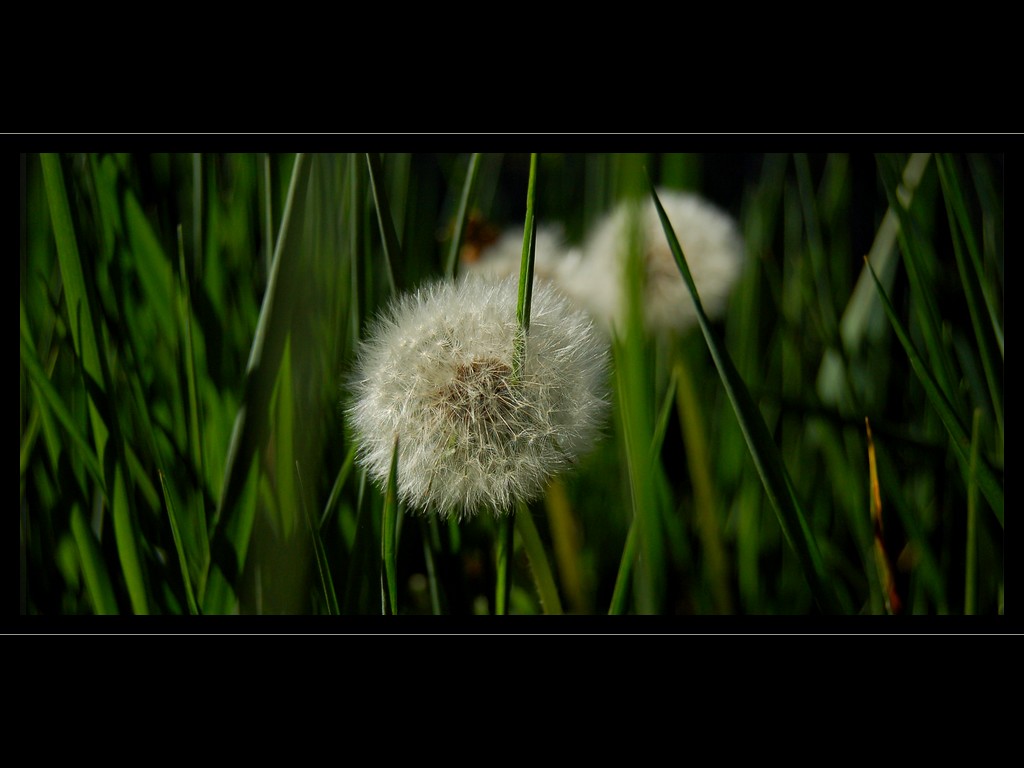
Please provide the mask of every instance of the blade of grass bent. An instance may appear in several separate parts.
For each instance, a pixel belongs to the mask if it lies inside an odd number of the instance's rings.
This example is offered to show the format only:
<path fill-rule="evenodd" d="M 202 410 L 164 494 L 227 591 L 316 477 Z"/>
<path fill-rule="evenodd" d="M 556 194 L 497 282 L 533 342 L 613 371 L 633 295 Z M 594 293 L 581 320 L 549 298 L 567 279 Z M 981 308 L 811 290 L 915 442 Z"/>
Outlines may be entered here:
<path fill-rule="evenodd" d="M 739 422 L 768 497 L 775 510 L 784 534 L 797 555 L 812 593 L 820 608 L 827 613 L 840 613 L 842 609 L 838 596 L 830 585 L 819 550 L 797 501 L 786 469 L 761 415 L 726 351 L 720 346 L 713 333 L 683 253 L 670 222 L 652 184 L 650 188 L 665 234 L 694 302 L 699 323 Z"/>
<path fill-rule="evenodd" d="M 923 386 L 929 399 L 947 430 L 955 450 L 955 454 L 965 470 L 969 467 L 970 442 L 952 407 L 946 399 L 936 381 L 925 365 L 896 314 L 886 294 L 872 269 L 871 273 L 891 324 L 910 361 L 912 368 Z M 978 483 L 988 502 L 1002 527 L 1004 500 L 1003 491 L 992 471 L 984 460 L 979 459 L 977 470 Z"/>
<path fill-rule="evenodd" d="M 452 239 L 445 267 L 445 274 L 450 278 L 454 277 L 455 270 L 465 233 L 465 223 L 468 211 L 469 201 L 473 191 L 480 163 L 480 153 L 473 153 L 470 157 L 466 178 L 463 187 L 453 231 Z"/>

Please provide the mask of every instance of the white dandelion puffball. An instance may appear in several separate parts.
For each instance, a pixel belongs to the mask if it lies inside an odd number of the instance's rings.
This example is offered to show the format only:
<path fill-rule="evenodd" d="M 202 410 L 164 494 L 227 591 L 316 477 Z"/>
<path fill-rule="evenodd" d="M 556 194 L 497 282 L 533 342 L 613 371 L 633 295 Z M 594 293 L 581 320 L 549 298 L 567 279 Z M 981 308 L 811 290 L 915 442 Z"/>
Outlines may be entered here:
<path fill-rule="evenodd" d="M 551 285 L 538 280 L 534 285 L 525 358 L 518 382 L 513 375 L 518 277 L 494 281 L 471 274 L 462 280 L 437 282 L 397 298 L 372 327 L 360 349 L 351 387 L 353 398 L 347 410 L 358 447 L 357 459 L 379 485 L 387 483 L 396 436 L 399 447 L 397 487 L 401 498 L 412 509 L 466 517 L 486 509 L 497 515 L 507 512 L 515 500 L 529 501 L 541 494 L 550 478 L 572 465 L 595 442 L 607 412 L 608 348 L 587 314 L 576 308 Z"/>
<path fill-rule="evenodd" d="M 643 310 L 648 329 L 655 333 L 671 330 L 683 331 L 696 324 L 696 309 L 669 245 L 653 200 L 648 197 L 637 210 L 637 204 L 622 203 L 601 220 L 583 246 L 583 257 L 577 270 L 573 298 L 580 302 L 606 327 L 621 327 L 625 309 L 624 272 L 628 250 L 629 223 L 631 214 L 638 215 L 645 280 Z M 721 315 L 744 262 L 744 244 L 737 225 L 730 216 L 696 194 L 658 189 L 658 195 L 681 246 L 706 314 L 713 318 Z"/>

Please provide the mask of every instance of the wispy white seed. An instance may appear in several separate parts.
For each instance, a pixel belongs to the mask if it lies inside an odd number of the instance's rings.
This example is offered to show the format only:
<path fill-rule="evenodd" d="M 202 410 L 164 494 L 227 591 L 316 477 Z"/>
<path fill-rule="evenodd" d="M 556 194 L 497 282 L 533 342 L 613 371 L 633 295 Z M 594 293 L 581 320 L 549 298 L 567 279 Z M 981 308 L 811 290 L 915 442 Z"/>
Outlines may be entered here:
<path fill-rule="evenodd" d="M 486 510 L 497 515 L 507 512 L 516 500 L 528 501 L 541 494 L 550 478 L 574 464 L 595 442 L 607 413 L 607 348 L 588 315 L 574 306 L 548 282 L 535 282 L 525 360 L 518 380 L 513 373 L 518 277 L 496 280 L 470 274 L 457 282 L 440 281 L 398 298 L 372 326 L 359 352 L 355 372 L 349 382 L 351 398 L 346 410 L 358 448 L 358 460 L 379 485 L 386 483 L 395 436 L 399 437 L 398 490 L 408 508 L 464 517 Z"/>

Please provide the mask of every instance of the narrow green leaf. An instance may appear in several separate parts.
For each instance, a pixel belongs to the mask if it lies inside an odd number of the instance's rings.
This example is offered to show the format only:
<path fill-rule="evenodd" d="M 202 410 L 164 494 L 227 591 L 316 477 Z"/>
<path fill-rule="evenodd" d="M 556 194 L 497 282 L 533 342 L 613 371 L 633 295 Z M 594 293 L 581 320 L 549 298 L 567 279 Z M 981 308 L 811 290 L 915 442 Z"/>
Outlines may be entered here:
<path fill-rule="evenodd" d="M 384 247 L 386 272 L 392 294 L 397 293 L 397 286 L 394 265 L 400 263 L 404 263 L 401 253 L 401 247 L 395 229 L 386 192 L 383 182 L 383 174 L 380 157 L 375 153 L 366 153 L 369 168 L 371 187 L 376 209 L 378 222 Z"/>
<path fill-rule="evenodd" d="M 973 615 L 976 610 L 977 597 L 978 563 L 977 529 L 978 525 L 977 500 L 978 491 L 977 474 L 980 440 L 979 428 L 982 410 L 976 408 L 973 413 L 972 426 L 972 435 L 969 464 L 968 483 L 968 504 L 965 569 L 965 602 L 964 611 L 965 615 Z"/>
<path fill-rule="evenodd" d="M 839 332 L 846 352 L 851 356 L 869 339 L 884 330 L 885 318 L 878 301 L 872 278 L 866 268 L 861 271 L 853 292 L 844 310 L 839 323 Z M 879 226 L 867 257 L 885 287 L 891 286 L 896 271 L 895 244 L 900 225 L 895 208 L 890 205 Z M 824 354 L 817 381 L 818 394 L 825 403 L 836 404 L 834 393 L 840 390 L 838 383 L 842 378 L 842 359 L 836 351 L 829 349 Z M 904 168 L 901 183 L 895 194 L 902 205 L 909 206 L 928 165 L 930 153 L 912 154 Z"/>
<path fill-rule="evenodd" d="M 514 551 L 514 533 L 516 513 L 514 507 L 509 513 L 501 518 L 498 523 L 498 535 L 496 559 L 496 572 L 495 615 L 507 615 L 509 603 L 511 591 L 511 567 Z"/>
<path fill-rule="evenodd" d="M 536 189 L 537 163 L 538 159 L 536 154 L 532 154 L 526 204 L 526 214 L 517 301 L 517 317 L 518 329 L 513 357 L 513 382 L 518 380 L 523 362 L 526 358 L 526 347 L 530 321 L 530 313 L 533 285 L 536 238 L 536 224 L 534 212 Z"/>
<path fill-rule="evenodd" d="M 172 535 L 178 555 L 179 564 L 184 584 L 189 611 L 191 615 L 198 615 L 199 611 L 194 593 L 185 549 L 177 517 L 163 471 L 158 469 L 159 478 L 172 531 Z"/>
<path fill-rule="evenodd" d="M 812 593 L 820 608 L 827 613 L 843 612 L 839 598 L 829 582 L 819 550 L 793 491 L 791 482 L 777 447 L 774 443 L 761 415 L 726 351 L 718 343 L 702 305 L 696 287 L 675 233 L 652 183 L 650 189 L 666 236 L 694 302 L 700 326 L 735 412 L 768 496 L 775 510 L 785 536 L 798 557 Z"/>
<path fill-rule="evenodd" d="M 609 608 L 608 615 L 622 615 L 625 611 L 633 563 L 636 557 L 638 536 L 638 527 L 635 515 L 630 525 L 620 562 L 620 566 L 617 575 Z"/>
<path fill-rule="evenodd" d="M 938 164 L 944 195 L 955 211 L 955 216 L 965 239 L 968 253 L 988 314 L 992 332 L 998 345 L 1000 356 L 1004 355 L 1003 329 L 998 308 L 998 299 L 993 295 L 994 283 L 986 278 L 982 258 L 975 233 L 970 221 L 956 169 L 951 158 L 946 155 L 940 155 Z M 982 195 L 981 204 L 996 207 L 996 202 L 984 194 L 986 187 L 979 184 L 977 188 Z"/>
<path fill-rule="evenodd" d="M 315 527 L 306 502 L 298 460 L 295 467 L 305 519 L 312 538 L 322 593 L 329 615 L 339 615 L 340 612 L 335 589 L 326 552 L 319 530 Z"/>
<path fill-rule="evenodd" d="M 525 504 L 519 502 L 515 522 L 515 526 L 519 533 L 526 553 L 530 563 L 542 608 L 545 614 L 554 615 L 561 615 L 563 610 L 546 552 L 530 513 Z"/>
<path fill-rule="evenodd" d="M 879 168 L 891 210 L 895 210 L 900 221 L 898 237 L 904 264 L 915 300 L 911 303 L 917 315 L 917 325 L 920 329 L 931 365 L 934 378 L 954 411 L 958 410 L 953 383 L 956 379 L 952 369 L 951 356 L 947 354 L 942 342 L 942 322 L 935 298 L 936 293 L 928 266 L 935 261 L 931 245 L 920 232 L 920 226 L 911 214 L 910 207 L 899 204 L 896 191 L 898 184 L 894 174 L 879 157 Z"/>
<path fill-rule="evenodd" d="M 342 489 L 353 468 L 356 454 L 356 445 L 352 444 L 349 448 L 344 461 L 338 473 L 316 530 L 322 531 L 330 515 L 336 507 L 339 496 Z"/>
<path fill-rule="evenodd" d="M 236 415 L 224 468 L 224 473 L 211 536 L 211 568 L 221 575 L 212 577 L 225 581 L 228 589 L 233 589 L 241 573 L 251 529 L 252 510 L 239 510 L 257 448 L 265 442 L 270 404 L 288 332 L 298 284 L 302 277 L 301 227 L 308 184 L 310 163 L 304 154 L 296 156 L 275 250 L 275 254 L 248 360 L 242 403 Z M 227 610 L 228 605 L 208 606 L 202 592 L 199 599 L 207 613 Z M 209 586 L 209 579 L 203 578 L 202 583 Z"/>
<path fill-rule="evenodd" d="M 663 402 L 656 421 L 654 434 L 651 446 L 651 452 L 652 460 L 659 455 L 664 440 L 676 393 L 679 370 L 679 366 L 673 366 Z"/>
<path fill-rule="evenodd" d="M 93 604 L 93 609 L 97 615 L 114 615 L 119 613 L 111 582 L 98 543 L 79 506 L 75 504 L 72 510 L 70 523 L 72 532 L 77 546 L 87 588 Z"/>
<path fill-rule="evenodd" d="M 469 203 L 475 184 L 480 163 L 480 153 L 473 153 L 470 157 L 467 172 L 460 199 L 458 211 L 454 224 L 452 239 L 446 263 L 445 274 L 450 278 L 454 277 L 455 270 L 465 233 L 465 224 L 468 213 Z"/>
<path fill-rule="evenodd" d="M 28 374 L 39 399 L 40 405 L 44 404 L 57 419 L 74 445 L 88 472 L 95 480 L 99 489 L 106 499 L 107 490 L 98 458 L 81 431 L 36 358 L 35 352 L 31 339 L 26 336 L 26 330 L 23 324 L 23 332 L 20 340 L 22 365 Z"/>
<path fill-rule="evenodd" d="M 986 325 L 982 313 L 983 299 L 978 296 L 984 293 L 978 284 L 984 285 L 984 276 L 981 270 L 976 242 L 961 193 L 955 167 L 949 157 L 939 155 L 937 164 L 954 246 L 954 252 L 982 366 L 985 376 L 1001 442 L 1003 434 L 1002 358 L 995 348 L 996 340 L 992 334 L 993 329 L 1000 326 Z M 975 270 L 969 269 L 961 243 L 961 235 L 967 243 L 967 248 Z M 991 305 L 988 316 L 994 321 Z"/>
<path fill-rule="evenodd" d="M 381 574 L 382 594 L 382 607 L 384 615 L 393 615 L 397 613 L 397 537 L 396 533 L 399 510 L 397 483 L 399 448 L 398 436 L 396 434 L 383 510 L 382 533 L 382 570 Z"/>
<path fill-rule="evenodd" d="M 149 611 L 148 591 L 136 540 L 135 515 L 127 489 L 127 482 L 122 464 L 118 462 L 114 469 L 114 486 L 112 504 L 112 512 L 116 545 L 133 610 L 136 615 L 147 615 Z"/>
<path fill-rule="evenodd" d="M 885 310 L 894 330 L 910 361 L 912 368 L 923 386 L 929 399 L 947 430 L 954 448 L 962 467 L 966 472 L 969 466 L 969 456 L 970 442 L 952 407 L 946 399 L 934 377 L 924 364 L 897 315 L 880 283 L 871 270 Z M 1003 490 L 991 469 L 983 459 L 979 459 L 977 470 L 978 484 L 989 503 L 1001 526 L 1003 525 Z"/>

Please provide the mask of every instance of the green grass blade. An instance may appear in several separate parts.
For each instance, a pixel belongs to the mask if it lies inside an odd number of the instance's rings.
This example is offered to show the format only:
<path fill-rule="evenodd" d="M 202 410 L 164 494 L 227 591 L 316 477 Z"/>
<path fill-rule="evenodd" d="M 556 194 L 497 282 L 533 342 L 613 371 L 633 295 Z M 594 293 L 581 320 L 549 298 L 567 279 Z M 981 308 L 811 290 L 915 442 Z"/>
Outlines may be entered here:
<path fill-rule="evenodd" d="M 536 243 L 536 223 L 534 214 L 538 157 L 534 152 L 531 157 L 526 206 L 526 213 L 517 300 L 517 332 L 514 343 L 512 382 L 517 382 L 521 373 L 528 341 Z M 497 575 L 495 609 L 497 615 L 507 614 L 512 579 L 511 574 L 514 546 L 514 530 L 516 513 L 513 508 L 499 523 L 499 534 L 497 552 Z"/>
<path fill-rule="evenodd" d="M 300 153 L 296 157 L 277 242 L 272 270 L 269 276 L 248 361 L 242 403 L 236 415 L 224 468 L 224 473 L 211 536 L 211 568 L 221 575 L 210 577 L 225 581 L 229 589 L 236 585 L 241 572 L 253 518 L 250 510 L 240 511 L 241 500 L 251 474 L 250 470 L 258 446 L 262 445 L 266 437 L 270 404 L 289 328 L 292 307 L 301 277 L 301 227 L 310 169 L 309 159 Z M 228 605 L 207 606 L 201 594 L 205 612 L 219 612 L 229 609 Z"/>
<path fill-rule="evenodd" d="M 726 351 L 718 343 L 705 313 L 684 255 L 652 183 L 651 192 L 668 241 L 694 302 L 700 326 L 735 412 L 768 496 L 775 510 L 785 536 L 797 555 L 812 593 L 820 608 L 827 613 L 840 613 L 842 609 L 839 599 L 829 581 L 819 550 L 793 491 L 791 482 L 777 447 L 774 443 L 761 415 Z"/>
<path fill-rule="evenodd" d="M 866 268 L 861 271 L 850 299 L 847 303 L 839 323 L 839 333 L 847 353 L 852 355 L 869 338 L 877 336 L 884 328 L 884 314 L 881 310 L 871 276 Z M 890 205 L 879 226 L 867 257 L 885 287 L 891 286 L 896 272 L 895 245 L 900 225 L 895 208 Z M 824 402 L 835 404 L 833 393 L 839 391 L 839 383 L 842 379 L 842 358 L 833 350 L 826 350 L 819 372 L 817 383 L 818 391 Z M 901 204 L 909 206 L 929 164 L 930 153 L 919 153 L 911 156 L 905 166 L 897 196 Z"/>
<path fill-rule="evenodd" d="M 455 270 L 465 233 L 465 224 L 468 213 L 469 203 L 475 185 L 480 163 L 480 153 L 473 153 L 470 157 L 466 178 L 463 187 L 453 231 L 452 239 L 445 267 L 445 274 L 450 278 L 454 276 Z"/>
<path fill-rule="evenodd" d="M 114 615 L 119 613 L 111 582 L 98 544 L 78 504 L 72 509 L 70 525 L 78 550 L 87 588 L 92 600 L 94 612 L 99 615 Z"/>
<path fill-rule="evenodd" d="M 978 571 L 978 558 L 977 531 L 978 525 L 977 502 L 977 473 L 980 439 L 979 430 L 981 410 L 977 408 L 973 412 L 972 427 L 972 436 L 969 465 L 968 486 L 968 506 L 965 569 L 965 596 L 964 611 L 965 615 L 972 615 L 976 612 Z"/>
<path fill-rule="evenodd" d="M 625 613 L 632 571 L 632 566 L 636 556 L 638 544 L 638 525 L 635 516 L 628 531 L 609 607 L 608 615 L 621 615 Z"/>
<path fill-rule="evenodd" d="M 537 163 L 538 159 L 536 154 L 532 154 L 531 159 L 526 206 L 526 214 L 517 301 L 517 320 L 519 331 L 517 335 L 513 359 L 513 381 L 517 380 L 526 354 L 526 347 L 530 321 L 530 313 L 533 285 L 536 238 L 536 224 L 534 211 L 536 191 Z"/>
<path fill-rule="evenodd" d="M 341 491 L 350 475 L 354 465 L 357 448 L 355 444 L 351 444 L 349 448 L 344 461 L 338 473 L 317 527 L 317 531 L 322 531 L 330 515 L 336 507 Z"/>
<path fill-rule="evenodd" d="M 533 573 L 542 609 L 546 615 L 561 615 L 563 610 L 546 552 L 534 522 L 526 505 L 519 501 L 518 509 L 515 519 L 515 526 L 519 533 Z"/>
<path fill-rule="evenodd" d="M 383 172 L 380 157 L 375 153 L 366 153 L 369 168 L 371 188 L 375 204 L 379 226 L 384 248 L 386 272 L 392 294 L 397 293 L 397 284 L 395 274 L 395 265 L 403 262 L 400 245 L 391 215 L 391 211 L 383 182 Z"/>
<path fill-rule="evenodd" d="M 511 567 L 514 551 L 514 532 L 516 513 L 514 509 L 498 521 L 498 534 L 496 562 L 495 615 L 507 615 L 511 590 Z"/>
<path fill-rule="evenodd" d="M 158 470 L 159 479 L 162 488 L 173 537 L 178 556 L 179 564 L 184 584 L 189 611 L 191 615 L 198 615 L 199 609 L 194 593 L 186 554 L 177 517 L 172 499 L 162 470 Z"/>
<path fill-rule="evenodd" d="M 659 410 L 651 446 L 651 452 L 652 458 L 660 453 L 667 429 L 668 424 L 672 411 L 672 406 L 675 400 L 679 372 L 679 366 L 673 366 L 663 402 Z"/>
<path fill-rule="evenodd" d="M 298 460 L 294 465 L 300 488 L 300 496 L 306 522 L 312 538 L 322 593 L 329 615 L 340 615 L 340 610 L 325 548 L 318 529 L 314 524 L 307 505 L 305 503 L 305 498 Z"/>
<path fill-rule="evenodd" d="M 935 380 L 952 408 L 957 409 L 956 394 L 952 383 L 956 380 L 951 363 L 951 357 L 943 347 L 942 322 L 936 302 L 933 274 L 937 268 L 931 247 L 920 231 L 920 226 L 911 214 L 909 206 L 900 205 L 897 196 L 898 180 L 883 158 L 878 157 L 879 170 L 891 210 L 895 210 L 900 221 L 898 240 L 912 291 L 916 300 L 912 302 Z"/>
<path fill-rule="evenodd" d="M 383 509 L 382 532 L 382 570 L 381 574 L 382 594 L 382 612 L 386 615 L 395 615 L 397 611 L 397 564 L 396 560 L 397 540 L 396 530 L 399 513 L 397 483 L 399 448 L 398 439 L 396 435 Z"/>
<path fill-rule="evenodd" d="M 986 280 L 980 252 L 967 209 L 956 168 L 951 157 L 947 155 L 938 155 L 939 175 L 947 205 L 951 205 L 967 246 L 967 250 L 987 311 L 992 331 L 999 348 L 1000 355 L 1004 355 L 1003 330 L 999 315 L 997 299 L 992 294 L 992 281 Z M 983 197 L 982 202 L 994 205 L 996 201 L 986 201 Z M 950 217 L 952 227 L 954 217 Z"/>
<path fill-rule="evenodd" d="M 21 346 L 21 362 L 31 381 L 33 387 L 38 395 L 38 401 L 47 408 L 65 430 L 89 474 L 94 478 L 100 491 L 107 497 L 107 490 L 99 460 L 55 388 L 46 375 L 36 357 L 31 339 L 26 337 L 27 329 L 23 324 L 23 331 L 20 342 Z"/>
<path fill-rule="evenodd" d="M 704 553 L 705 570 L 710 587 L 715 611 L 720 614 L 730 614 L 734 611 L 728 580 L 728 563 L 719 520 L 716 514 L 717 505 L 712 477 L 712 462 L 704 417 L 707 408 L 700 398 L 688 361 L 680 359 L 673 368 L 673 381 L 678 381 L 677 408 L 680 425 L 685 441 L 687 462 L 692 483 L 696 523 Z"/>
<path fill-rule="evenodd" d="M 937 412 L 949 435 L 957 456 L 965 470 L 969 467 L 969 456 L 970 444 L 965 431 L 948 401 L 943 394 L 937 382 L 920 357 L 907 332 L 898 318 L 882 286 L 875 276 L 877 289 L 893 328 L 909 359 L 913 370 L 924 388 L 930 402 Z M 1003 489 L 985 460 L 979 460 L 977 470 L 978 483 L 988 502 L 1002 527 L 1004 500 Z"/>
<path fill-rule="evenodd" d="M 954 251 L 981 363 L 985 376 L 1001 442 L 1003 433 L 1002 355 L 996 349 L 996 340 L 991 333 L 1000 326 L 986 325 L 982 313 L 983 299 L 978 296 L 981 291 L 978 280 L 984 285 L 984 278 L 980 265 L 976 242 L 961 193 L 955 168 L 951 158 L 941 155 L 936 158 L 953 241 Z M 969 269 L 961 242 L 961 236 L 965 240 L 974 271 Z M 994 320 L 990 304 L 988 316 Z"/>

